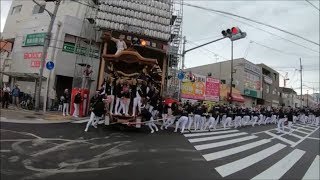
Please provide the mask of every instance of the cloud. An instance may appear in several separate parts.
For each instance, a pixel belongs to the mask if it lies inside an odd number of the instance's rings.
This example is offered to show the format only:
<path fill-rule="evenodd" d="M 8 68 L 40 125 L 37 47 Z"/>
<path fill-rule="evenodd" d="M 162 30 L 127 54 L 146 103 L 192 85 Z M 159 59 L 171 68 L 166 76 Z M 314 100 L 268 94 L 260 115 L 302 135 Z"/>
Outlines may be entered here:
<path fill-rule="evenodd" d="M 201 44 L 222 36 L 221 30 L 237 26 L 247 33 L 247 38 L 234 42 L 234 58 L 242 58 L 247 54 L 246 59 L 256 63 L 263 63 L 276 68 L 283 77 L 287 71 L 290 79 L 293 81 L 299 73 L 294 70 L 299 68 L 299 60 L 300 56 L 305 70 L 303 74 L 305 81 L 315 82 L 319 82 L 319 54 L 301 47 L 257 29 L 245 24 L 252 25 L 315 50 L 320 51 L 319 46 L 310 43 L 285 33 L 270 28 L 237 18 L 219 14 L 191 7 L 184 7 L 183 32 L 189 41 L 200 39 L 211 36 L 212 38 L 198 42 Z M 214 9 L 229 12 L 275 26 L 319 43 L 319 12 L 315 11 L 311 6 L 302 1 L 215 1 L 211 2 L 207 1 L 188 1 L 188 3 Z M 187 53 L 185 61 L 187 67 L 192 67 L 216 62 L 212 53 L 200 48 L 199 50 L 195 50 Z M 230 59 L 230 41 L 226 39 L 204 47 L 222 56 Z M 285 53 L 278 52 L 254 43 L 250 43 L 251 40 Z M 294 87 L 299 87 L 299 81 L 290 83 Z M 314 86 L 319 90 L 319 84 L 308 84 Z M 296 55 L 288 55 L 284 53 L 298 54 Z M 192 46 L 187 44 L 187 49 Z M 246 24 L 239 22 L 239 20 L 245 22 Z"/>

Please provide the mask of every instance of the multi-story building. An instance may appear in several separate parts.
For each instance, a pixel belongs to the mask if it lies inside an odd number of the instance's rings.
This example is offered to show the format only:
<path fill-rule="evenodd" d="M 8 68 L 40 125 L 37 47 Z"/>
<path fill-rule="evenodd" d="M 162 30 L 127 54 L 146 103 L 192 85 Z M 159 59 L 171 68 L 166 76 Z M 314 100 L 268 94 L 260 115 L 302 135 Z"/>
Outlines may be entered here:
<path fill-rule="evenodd" d="M 290 88 L 281 87 L 279 88 L 280 92 L 280 97 L 281 95 L 280 101 L 280 105 L 282 105 L 288 107 L 288 106 L 295 107 L 300 107 L 300 100 L 298 98 L 297 94 L 294 90 Z"/>
<path fill-rule="evenodd" d="M 307 107 L 312 108 L 319 107 L 319 105 L 317 101 L 317 98 L 312 94 L 305 94 L 301 96 L 301 95 L 298 96 L 299 100 L 299 102 L 301 98 L 302 106 L 303 107 Z"/>
<path fill-rule="evenodd" d="M 244 97 L 244 102 L 245 106 L 250 107 L 257 105 L 261 102 L 262 94 L 261 88 L 262 78 L 262 72 L 261 67 L 258 66 L 245 59 L 241 58 L 239 59 L 235 59 L 233 63 L 233 72 L 234 70 L 233 79 L 233 87 L 240 91 L 242 96 Z M 222 84 L 230 85 L 231 75 L 231 60 L 217 63 L 210 64 L 186 69 L 186 71 L 190 71 L 194 73 L 207 76 L 205 75 L 211 74 L 211 76 L 215 78 L 220 79 Z"/>
<path fill-rule="evenodd" d="M 179 53 L 179 48 L 181 33 L 182 10 L 176 15 L 172 14 L 177 10 L 173 6 L 173 0 L 159 0 L 141 1 L 123 0 L 111 1 L 85 0 L 79 1 L 61 0 L 61 1 L 53 27 L 50 40 L 50 46 L 46 55 L 46 61 L 52 60 L 55 64 L 54 68 L 51 72 L 45 68 L 43 75 L 44 80 L 42 86 L 42 96 L 45 96 L 45 89 L 51 89 L 55 87 L 58 96 L 62 94 L 65 88 L 70 89 L 79 85 L 86 65 L 90 65 L 93 70 L 91 77 L 90 85 L 91 92 L 95 92 L 95 89 L 103 83 L 102 69 L 104 60 L 101 57 L 103 46 L 101 39 L 103 31 L 112 31 L 117 39 L 121 33 L 125 35 L 128 42 L 135 37 L 141 38 L 147 40 L 148 44 L 146 46 L 150 49 L 161 50 L 165 55 L 168 48 L 168 55 L 175 55 Z M 23 91 L 33 93 L 39 74 L 40 60 L 42 56 L 44 41 L 50 20 L 50 16 L 45 9 L 53 13 L 54 3 L 44 0 L 36 0 L 40 5 L 35 4 L 33 1 L 17 0 L 13 0 L 2 35 L 2 38 L 13 43 L 11 69 L 6 69 L 5 73 L 11 77 L 9 81 L 18 83 Z M 178 60 L 173 58 L 169 58 L 168 67 L 177 69 Z M 116 47 L 115 43 L 111 43 L 108 47 L 108 51 L 112 52 Z"/>
<path fill-rule="evenodd" d="M 71 89 L 75 72 L 77 59 L 82 58 L 87 60 L 84 63 L 90 64 L 94 70 L 91 78 L 93 82 L 90 88 L 95 90 L 99 65 L 99 45 L 96 43 L 100 37 L 96 35 L 92 24 L 85 18 L 90 16 L 95 11 L 89 6 L 96 6 L 97 0 L 86 0 L 81 2 L 62 0 L 59 7 L 56 18 L 54 23 L 50 40 L 50 45 L 46 57 L 46 61 L 52 60 L 55 64 L 55 68 L 51 71 L 44 69 L 43 77 L 44 79 L 42 86 L 41 96 L 43 96 L 48 82 L 48 89 L 55 87 L 58 95 L 61 95 L 65 88 Z M 31 1 L 19 0 L 13 0 L 2 35 L 3 39 L 12 43 L 13 47 L 11 56 L 10 69 L 6 69 L 4 73 L 10 76 L 10 81 L 19 84 L 21 90 L 28 93 L 34 93 L 35 86 L 35 82 L 39 76 L 40 61 L 42 54 L 45 36 L 50 22 L 50 17 L 46 10 L 53 12 L 55 6 L 53 2 L 47 2 L 43 0 L 37 0 L 40 6 Z M 88 42 L 92 42 L 89 47 L 95 51 L 89 56 L 83 52 L 88 50 Z M 81 46 L 76 48 L 76 41 Z"/>
<path fill-rule="evenodd" d="M 262 85 L 262 100 L 258 103 L 265 105 L 265 106 L 269 106 L 276 107 L 280 105 L 280 92 L 281 92 L 279 88 L 279 73 L 275 70 L 271 68 L 264 64 L 258 64 L 257 66 L 261 67 L 262 69 L 263 80 Z"/>

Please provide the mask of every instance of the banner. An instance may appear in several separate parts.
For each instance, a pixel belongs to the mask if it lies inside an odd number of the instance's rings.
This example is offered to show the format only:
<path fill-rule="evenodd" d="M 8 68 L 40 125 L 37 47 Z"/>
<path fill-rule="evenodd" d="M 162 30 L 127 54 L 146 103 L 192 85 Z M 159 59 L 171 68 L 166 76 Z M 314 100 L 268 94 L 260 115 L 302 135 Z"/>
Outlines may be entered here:
<path fill-rule="evenodd" d="M 22 45 L 23 47 L 34 46 L 42 46 L 44 45 L 46 33 L 35 33 L 33 34 L 28 34 L 26 35 Z"/>
<path fill-rule="evenodd" d="M 212 77 L 207 77 L 206 80 L 206 87 L 205 96 L 205 100 L 211 101 L 215 101 L 217 102 L 219 101 L 220 93 L 220 81 L 218 79 L 210 78 Z"/>
<path fill-rule="evenodd" d="M 206 77 L 204 76 L 193 74 L 195 77 L 194 82 L 190 81 L 189 78 L 191 78 L 187 75 L 186 75 L 184 80 L 182 80 L 181 89 L 181 97 L 184 98 L 191 99 L 204 100 L 205 98 L 205 88 L 206 84 L 205 83 L 205 79 Z"/>
<path fill-rule="evenodd" d="M 190 73 L 186 73 L 185 77 L 186 78 L 182 80 L 181 87 L 181 98 L 192 99 L 199 100 L 203 100 L 219 102 L 220 92 L 220 81 L 217 79 L 200 75 Z"/>

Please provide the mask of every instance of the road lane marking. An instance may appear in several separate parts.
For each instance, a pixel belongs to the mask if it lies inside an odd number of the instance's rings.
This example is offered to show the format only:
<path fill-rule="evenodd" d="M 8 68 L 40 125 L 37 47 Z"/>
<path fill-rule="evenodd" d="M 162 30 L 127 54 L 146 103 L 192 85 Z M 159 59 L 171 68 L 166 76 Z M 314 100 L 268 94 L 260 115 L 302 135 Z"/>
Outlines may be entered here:
<path fill-rule="evenodd" d="M 320 138 L 311 137 L 307 137 L 307 139 L 320 140 Z"/>
<path fill-rule="evenodd" d="M 220 166 L 214 169 L 223 177 L 225 177 L 229 175 L 244 169 L 266 158 L 277 152 L 286 147 L 286 145 L 280 143 L 273 146 L 263 150 L 251 155 L 236 161 Z"/>
<path fill-rule="evenodd" d="M 209 132 L 209 130 L 191 130 L 190 132 L 187 131 L 183 133 L 186 134 L 187 134 L 191 132 L 193 133 L 196 132 L 196 133 L 203 132 Z M 211 131 L 219 131 L 228 130 L 232 128 L 225 128 L 227 129 L 222 128 L 218 128 Z"/>
<path fill-rule="evenodd" d="M 295 164 L 305 153 L 306 152 L 298 149 L 296 149 L 272 166 L 258 175 L 251 179 L 256 180 L 275 179 L 279 179 L 288 171 L 292 168 Z"/>
<path fill-rule="evenodd" d="M 204 158 L 208 161 L 210 161 L 218 159 L 225 157 L 242 152 L 259 146 L 270 142 L 270 140 L 268 139 L 264 139 L 259 141 L 258 141 L 247 144 L 240 146 L 224 150 L 216 152 L 203 155 Z"/>
<path fill-rule="evenodd" d="M 296 142 L 292 145 L 291 146 L 291 147 L 295 147 L 296 146 L 310 136 L 320 128 L 318 126 L 316 129 L 311 132 L 306 136 L 302 138 L 298 141 Z"/>
<path fill-rule="evenodd" d="M 304 180 L 319 179 L 320 179 L 320 174 L 319 176 L 320 172 L 319 171 L 320 167 L 319 163 L 320 159 L 319 155 L 317 155 L 313 162 L 302 179 Z"/>
<path fill-rule="evenodd" d="M 229 133 L 238 132 L 238 130 L 231 130 L 227 131 L 223 131 L 211 132 L 202 133 L 198 133 L 184 134 L 185 137 L 193 137 L 202 136 L 211 135 L 220 134 Z"/>
<path fill-rule="evenodd" d="M 274 138 L 278 139 L 282 141 L 291 145 L 294 145 L 296 143 L 292 141 L 285 138 L 281 137 L 281 135 L 277 135 L 267 131 L 268 132 L 264 132 L 266 133 Z"/>
<path fill-rule="evenodd" d="M 220 139 L 232 137 L 243 135 L 247 135 L 247 133 L 245 132 L 241 132 L 243 133 L 237 133 L 224 135 L 216 136 L 207 137 L 199 138 L 189 139 L 187 140 L 191 143 L 198 142 L 207 141 Z"/>
<path fill-rule="evenodd" d="M 201 150 L 213 148 L 218 147 L 224 146 L 236 143 L 245 141 L 257 138 L 257 136 L 253 136 L 255 135 L 251 136 L 247 136 L 242 138 L 233 139 L 225 141 L 218 142 L 214 143 L 204 144 L 195 146 L 196 151 L 197 150 Z"/>

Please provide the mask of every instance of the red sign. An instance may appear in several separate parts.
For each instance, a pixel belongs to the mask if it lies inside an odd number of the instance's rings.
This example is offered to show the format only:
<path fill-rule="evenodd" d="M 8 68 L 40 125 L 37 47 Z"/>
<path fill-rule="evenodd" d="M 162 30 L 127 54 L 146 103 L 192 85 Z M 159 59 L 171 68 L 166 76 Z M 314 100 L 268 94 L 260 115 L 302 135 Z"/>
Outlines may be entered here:
<path fill-rule="evenodd" d="M 39 68 L 41 63 L 41 61 L 36 61 L 32 60 L 30 66 L 31 67 L 35 67 Z"/>
<path fill-rule="evenodd" d="M 24 59 L 41 59 L 42 55 L 42 52 L 32 52 L 28 53 L 24 53 Z"/>
<path fill-rule="evenodd" d="M 218 79 L 210 78 L 212 77 L 207 77 L 206 80 L 205 100 L 214 101 L 218 102 L 219 101 L 220 93 L 220 81 Z"/>

